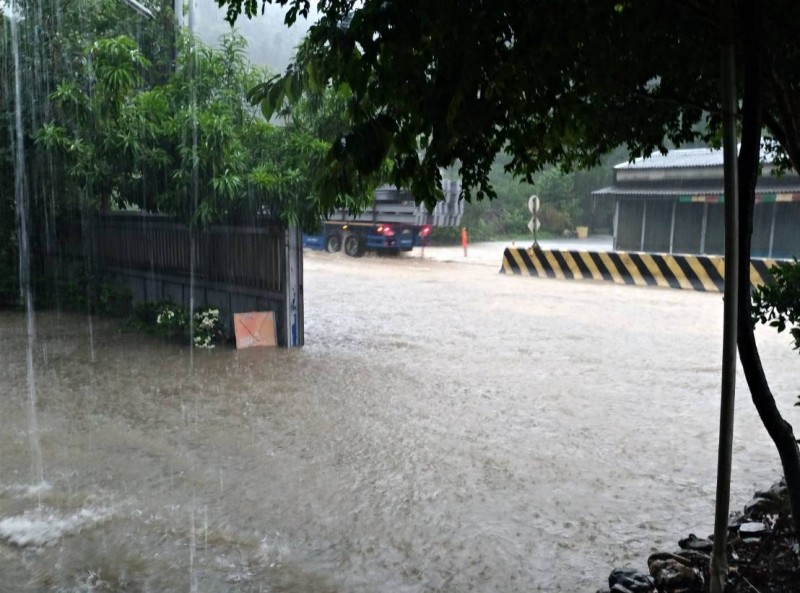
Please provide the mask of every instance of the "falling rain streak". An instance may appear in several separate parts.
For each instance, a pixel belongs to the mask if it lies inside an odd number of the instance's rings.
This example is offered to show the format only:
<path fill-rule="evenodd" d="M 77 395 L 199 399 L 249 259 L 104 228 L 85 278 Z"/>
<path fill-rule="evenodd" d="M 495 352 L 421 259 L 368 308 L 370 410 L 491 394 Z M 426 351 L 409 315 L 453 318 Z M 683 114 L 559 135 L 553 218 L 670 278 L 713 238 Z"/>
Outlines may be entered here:
<path fill-rule="evenodd" d="M 8 5 L 9 13 L 7 20 L 10 25 L 14 80 L 14 126 L 15 134 L 13 146 L 15 155 L 14 177 L 15 181 L 14 190 L 18 228 L 19 246 L 19 272 L 20 290 L 24 301 L 26 318 L 26 368 L 28 411 L 28 430 L 31 456 L 32 478 L 34 485 L 44 484 L 44 472 L 39 434 L 37 411 L 37 393 L 34 357 L 36 346 L 36 324 L 31 283 L 31 262 L 29 224 L 29 197 L 25 167 L 25 142 L 22 118 L 22 83 L 20 61 L 19 20 L 23 17 L 15 1 L 11 0 Z"/>

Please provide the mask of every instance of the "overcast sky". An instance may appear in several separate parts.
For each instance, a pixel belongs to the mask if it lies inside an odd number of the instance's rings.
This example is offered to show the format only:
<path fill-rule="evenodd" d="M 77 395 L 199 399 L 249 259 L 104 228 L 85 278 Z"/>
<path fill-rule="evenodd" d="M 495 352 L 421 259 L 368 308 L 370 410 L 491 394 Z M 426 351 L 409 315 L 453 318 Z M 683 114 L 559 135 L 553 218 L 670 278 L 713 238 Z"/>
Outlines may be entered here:
<path fill-rule="evenodd" d="M 243 16 L 237 22 L 236 29 L 248 39 L 250 59 L 254 63 L 268 66 L 277 72 L 283 71 L 293 56 L 294 50 L 309 27 L 309 23 L 300 16 L 294 27 L 288 28 L 283 22 L 284 10 L 279 7 L 267 5 L 265 14 L 250 20 Z M 230 31 L 230 27 L 224 19 L 225 11 L 219 8 L 214 0 L 197 0 L 197 32 L 201 39 L 207 43 L 216 43 L 220 36 Z"/>

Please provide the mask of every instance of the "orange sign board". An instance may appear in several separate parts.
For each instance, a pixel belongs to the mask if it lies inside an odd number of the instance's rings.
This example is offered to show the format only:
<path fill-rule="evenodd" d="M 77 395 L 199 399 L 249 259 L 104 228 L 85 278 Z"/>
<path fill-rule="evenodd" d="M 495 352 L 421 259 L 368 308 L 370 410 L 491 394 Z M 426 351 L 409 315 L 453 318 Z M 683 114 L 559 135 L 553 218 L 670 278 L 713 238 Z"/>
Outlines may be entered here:
<path fill-rule="evenodd" d="M 270 312 L 258 312 L 236 313 L 233 315 L 234 321 L 234 330 L 236 341 L 236 348 L 239 349 L 262 346 L 277 346 L 276 331 L 274 313 Z"/>

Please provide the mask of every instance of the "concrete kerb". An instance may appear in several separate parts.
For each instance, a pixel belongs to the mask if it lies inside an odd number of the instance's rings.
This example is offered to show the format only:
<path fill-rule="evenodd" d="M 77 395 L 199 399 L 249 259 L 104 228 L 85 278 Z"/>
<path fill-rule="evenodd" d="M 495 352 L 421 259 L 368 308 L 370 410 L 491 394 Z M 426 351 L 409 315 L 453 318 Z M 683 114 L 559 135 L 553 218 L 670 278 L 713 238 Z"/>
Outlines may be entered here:
<path fill-rule="evenodd" d="M 724 284 L 724 258 L 719 256 L 659 254 L 635 252 L 617 252 L 528 248 L 505 248 L 500 273 L 562 279 L 610 281 L 619 284 L 673 288 L 715 292 L 722 292 Z M 777 264 L 780 260 L 768 259 L 752 259 L 750 274 L 751 283 L 755 288 L 769 280 L 769 269 Z"/>

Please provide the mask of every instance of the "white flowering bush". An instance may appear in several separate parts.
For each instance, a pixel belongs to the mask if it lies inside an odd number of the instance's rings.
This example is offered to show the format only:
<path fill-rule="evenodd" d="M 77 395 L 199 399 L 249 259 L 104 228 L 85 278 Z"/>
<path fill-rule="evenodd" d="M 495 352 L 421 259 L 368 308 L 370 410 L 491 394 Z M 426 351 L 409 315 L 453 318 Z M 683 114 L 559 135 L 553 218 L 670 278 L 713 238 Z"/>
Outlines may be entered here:
<path fill-rule="evenodd" d="M 211 307 L 205 307 L 196 311 L 193 317 L 193 342 L 195 347 L 207 349 L 214 348 L 216 342 L 220 342 L 224 335 L 224 329 L 220 319 L 220 314 L 219 309 Z"/>
<path fill-rule="evenodd" d="M 175 338 L 188 339 L 191 333 L 193 346 L 199 348 L 210 349 L 224 340 L 225 334 L 223 323 L 221 322 L 219 309 L 209 306 L 198 308 L 192 316 L 190 327 L 188 309 L 170 301 L 142 302 L 134 308 L 132 323 L 138 329 L 167 338 Z"/>
<path fill-rule="evenodd" d="M 178 336 L 184 333 L 187 326 L 187 314 L 184 308 L 172 302 L 165 301 L 160 304 L 160 310 L 156 318 L 157 333 L 166 337 L 173 337 Z"/>

